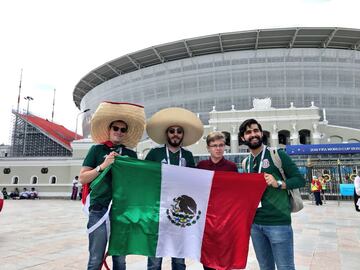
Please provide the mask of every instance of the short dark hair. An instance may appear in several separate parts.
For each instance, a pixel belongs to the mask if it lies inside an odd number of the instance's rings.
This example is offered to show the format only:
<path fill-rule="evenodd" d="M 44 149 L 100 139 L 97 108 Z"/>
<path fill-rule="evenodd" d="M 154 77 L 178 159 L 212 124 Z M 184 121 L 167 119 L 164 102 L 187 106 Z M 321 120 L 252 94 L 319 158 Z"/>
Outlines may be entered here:
<path fill-rule="evenodd" d="M 262 126 L 254 119 L 248 119 L 246 120 L 240 125 L 239 130 L 239 136 L 242 137 L 243 137 L 246 131 L 246 129 L 251 127 L 251 125 L 256 124 L 261 132 L 262 132 Z"/>

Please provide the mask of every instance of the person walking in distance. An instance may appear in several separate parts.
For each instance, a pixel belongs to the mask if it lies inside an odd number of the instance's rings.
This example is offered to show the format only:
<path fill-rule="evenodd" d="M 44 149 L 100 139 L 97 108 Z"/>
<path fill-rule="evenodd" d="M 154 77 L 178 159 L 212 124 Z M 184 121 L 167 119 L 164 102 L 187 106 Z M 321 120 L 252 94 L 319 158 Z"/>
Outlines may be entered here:
<path fill-rule="evenodd" d="M 78 189 L 78 182 L 79 184 L 78 176 L 75 176 L 75 177 L 72 182 L 72 191 L 71 200 L 75 200 L 77 199 Z"/>
<path fill-rule="evenodd" d="M 313 192 L 315 200 L 316 205 L 322 205 L 321 194 L 322 186 L 320 181 L 317 176 L 314 176 L 311 183 L 311 191 Z"/>

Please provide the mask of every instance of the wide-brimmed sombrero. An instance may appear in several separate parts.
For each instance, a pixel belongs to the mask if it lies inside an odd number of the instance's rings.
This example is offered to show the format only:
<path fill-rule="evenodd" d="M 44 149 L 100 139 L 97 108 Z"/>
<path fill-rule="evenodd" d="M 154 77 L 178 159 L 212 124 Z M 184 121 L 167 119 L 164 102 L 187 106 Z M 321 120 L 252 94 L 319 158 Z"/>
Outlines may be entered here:
<path fill-rule="evenodd" d="M 125 122 L 128 126 L 128 131 L 123 138 L 122 144 L 130 148 L 134 148 L 140 140 L 143 134 L 145 126 L 145 116 L 144 107 L 140 105 L 128 103 L 124 103 L 110 102 L 107 101 L 100 103 L 91 120 L 91 136 L 93 141 L 97 143 L 102 143 L 109 140 L 110 124 L 115 121 L 121 120 Z"/>
<path fill-rule="evenodd" d="M 159 144 L 165 144 L 167 140 L 166 130 L 172 126 L 181 126 L 184 130 L 184 136 L 182 144 L 184 146 L 188 146 L 193 144 L 198 141 L 201 137 L 204 130 L 203 125 L 199 118 L 192 112 L 188 110 L 181 108 L 174 107 L 172 108 L 168 108 L 161 110 L 153 115 L 148 121 L 146 126 L 146 130 L 149 137 L 154 141 Z"/>

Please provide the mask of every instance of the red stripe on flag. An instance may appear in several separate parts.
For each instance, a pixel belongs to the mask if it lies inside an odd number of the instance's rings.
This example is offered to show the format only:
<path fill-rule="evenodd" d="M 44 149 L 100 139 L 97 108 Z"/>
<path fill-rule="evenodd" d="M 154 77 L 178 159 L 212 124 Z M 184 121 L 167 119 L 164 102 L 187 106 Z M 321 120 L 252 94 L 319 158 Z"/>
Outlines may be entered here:
<path fill-rule="evenodd" d="M 206 221 L 201 253 L 201 262 L 206 266 L 220 270 L 237 269 L 242 269 L 246 267 L 251 226 L 261 197 L 266 188 L 266 184 L 263 174 L 240 174 L 232 172 L 223 172 L 217 171 L 214 175 L 207 212 Z"/>
<path fill-rule="evenodd" d="M 88 195 L 90 192 L 90 186 L 89 184 L 85 184 L 83 185 L 82 196 L 82 204 L 85 205 L 86 201 L 86 199 Z"/>

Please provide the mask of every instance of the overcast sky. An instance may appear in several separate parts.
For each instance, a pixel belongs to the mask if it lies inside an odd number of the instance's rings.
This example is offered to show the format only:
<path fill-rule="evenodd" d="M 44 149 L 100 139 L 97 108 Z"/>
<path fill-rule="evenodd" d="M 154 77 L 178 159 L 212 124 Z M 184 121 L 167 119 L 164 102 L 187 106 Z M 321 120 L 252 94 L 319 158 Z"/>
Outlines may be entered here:
<path fill-rule="evenodd" d="M 335 27 L 360 28 L 359 12 L 360 8 L 359 0 L 190 0 L 103 0 L 99 1 L 83 0 L 2 0 L 0 4 L 0 73 L 1 79 L 0 120 L 1 124 L 0 143 L 10 144 L 11 110 L 16 108 L 21 68 L 23 72 L 21 102 L 20 107 L 25 110 L 27 104 L 23 97 L 30 96 L 34 98 L 30 103 L 30 112 L 44 118 L 51 119 L 54 88 L 56 91 L 56 97 L 54 121 L 70 129 L 75 130 L 77 115 L 79 111 L 73 103 L 72 94 L 74 87 L 82 77 L 95 68 L 111 60 L 126 54 L 152 46 L 183 39 L 218 33 L 269 28 L 308 27 Z"/>

